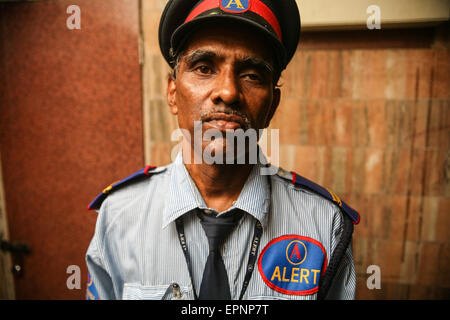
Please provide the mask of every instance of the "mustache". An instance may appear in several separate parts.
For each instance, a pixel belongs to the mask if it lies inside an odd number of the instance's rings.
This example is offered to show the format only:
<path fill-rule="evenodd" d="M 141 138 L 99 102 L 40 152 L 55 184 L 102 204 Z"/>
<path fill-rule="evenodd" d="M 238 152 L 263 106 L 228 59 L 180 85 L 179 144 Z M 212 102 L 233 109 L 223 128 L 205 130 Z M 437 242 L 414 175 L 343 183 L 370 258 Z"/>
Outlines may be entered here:
<path fill-rule="evenodd" d="M 206 110 L 201 112 L 200 115 L 200 119 L 202 122 L 206 122 L 211 120 L 212 118 L 216 118 L 218 113 L 219 114 L 224 114 L 233 116 L 237 116 L 237 117 L 242 119 L 242 121 L 239 121 L 244 128 L 242 129 L 246 130 L 252 128 L 251 122 L 247 116 L 247 115 L 237 110 L 225 107 L 218 107 L 220 108 L 215 108 L 211 110 Z"/>

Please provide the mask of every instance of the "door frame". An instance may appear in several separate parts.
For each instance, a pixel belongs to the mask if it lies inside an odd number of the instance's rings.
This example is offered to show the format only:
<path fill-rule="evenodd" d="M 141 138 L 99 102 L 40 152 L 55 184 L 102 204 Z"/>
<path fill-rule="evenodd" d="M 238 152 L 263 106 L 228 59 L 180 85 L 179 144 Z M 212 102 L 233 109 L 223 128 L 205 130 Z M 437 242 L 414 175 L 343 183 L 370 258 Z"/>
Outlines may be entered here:
<path fill-rule="evenodd" d="M 0 249 L 0 300 L 11 300 L 15 299 L 15 292 L 14 281 L 13 276 L 11 271 L 12 263 L 11 258 L 11 254 Z M 1 158 L 0 154 L 0 240 L 9 241 L 9 233 L 5 199 L 4 192 L 2 169 Z"/>

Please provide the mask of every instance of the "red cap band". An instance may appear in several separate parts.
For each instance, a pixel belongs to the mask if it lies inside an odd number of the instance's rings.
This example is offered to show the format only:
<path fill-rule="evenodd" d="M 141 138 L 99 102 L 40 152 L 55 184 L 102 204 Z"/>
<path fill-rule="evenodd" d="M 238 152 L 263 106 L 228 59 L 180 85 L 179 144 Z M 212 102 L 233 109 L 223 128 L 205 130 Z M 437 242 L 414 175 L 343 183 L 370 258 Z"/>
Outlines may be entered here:
<path fill-rule="evenodd" d="M 255 13 L 263 18 L 271 25 L 280 41 L 282 41 L 282 37 L 281 28 L 278 21 L 276 17 L 269 7 L 259 0 L 248 0 L 251 1 L 248 9 L 241 12 L 250 11 Z M 199 15 L 206 11 L 211 9 L 220 7 L 220 0 L 205 0 L 197 5 L 193 11 L 189 14 L 184 23 L 186 23 L 192 20 Z M 235 12 L 233 13 L 240 14 Z"/>

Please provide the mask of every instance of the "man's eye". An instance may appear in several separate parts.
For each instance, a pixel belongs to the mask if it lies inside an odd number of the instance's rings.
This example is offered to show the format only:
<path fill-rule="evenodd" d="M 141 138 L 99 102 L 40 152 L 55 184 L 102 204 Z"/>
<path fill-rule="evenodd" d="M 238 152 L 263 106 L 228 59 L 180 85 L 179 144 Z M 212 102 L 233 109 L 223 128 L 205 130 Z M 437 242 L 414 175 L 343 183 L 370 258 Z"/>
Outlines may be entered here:
<path fill-rule="evenodd" d="M 263 82 L 263 80 L 264 80 L 262 76 L 256 73 L 246 73 L 241 76 L 245 79 L 252 81 L 259 82 Z"/>
<path fill-rule="evenodd" d="M 196 69 L 193 70 L 197 71 L 202 74 L 210 74 L 212 73 L 212 69 L 209 66 L 205 65 L 200 65 L 194 68 Z"/>

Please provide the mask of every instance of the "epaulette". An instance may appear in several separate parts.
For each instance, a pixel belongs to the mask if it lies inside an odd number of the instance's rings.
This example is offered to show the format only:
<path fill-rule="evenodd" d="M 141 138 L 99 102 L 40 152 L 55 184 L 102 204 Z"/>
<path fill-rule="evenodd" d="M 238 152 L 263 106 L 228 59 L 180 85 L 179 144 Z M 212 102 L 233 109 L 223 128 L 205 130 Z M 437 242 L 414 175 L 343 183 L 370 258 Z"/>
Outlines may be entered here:
<path fill-rule="evenodd" d="M 116 182 L 110 185 L 103 190 L 88 206 L 88 210 L 98 210 L 103 202 L 110 193 L 119 189 L 129 184 L 134 181 L 147 177 L 147 178 L 151 176 L 151 172 L 157 168 L 156 166 L 146 166 L 146 167 L 136 172 L 124 179 Z"/>
<path fill-rule="evenodd" d="M 342 211 L 348 215 L 354 224 L 358 224 L 360 221 L 360 217 L 359 213 L 344 202 L 333 192 L 299 175 L 294 172 L 288 172 L 280 168 L 276 174 L 285 179 L 290 180 L 294 185 L 302 187 L 307 189 L 325 198 L 340 207 Z"/>

